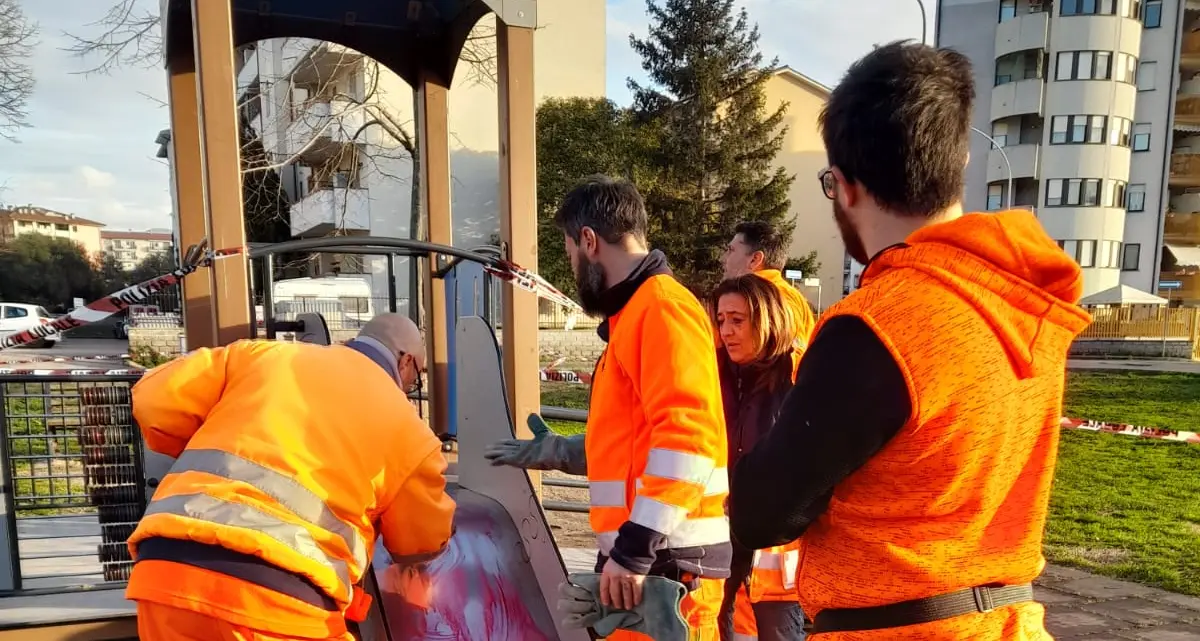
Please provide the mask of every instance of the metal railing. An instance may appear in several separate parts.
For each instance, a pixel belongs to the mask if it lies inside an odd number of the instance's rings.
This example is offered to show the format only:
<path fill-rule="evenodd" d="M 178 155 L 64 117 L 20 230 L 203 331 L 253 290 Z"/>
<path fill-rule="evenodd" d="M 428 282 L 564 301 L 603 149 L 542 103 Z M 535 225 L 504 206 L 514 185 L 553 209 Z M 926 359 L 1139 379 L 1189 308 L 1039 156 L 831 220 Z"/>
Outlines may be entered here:
<path fill-rule="evenodd" d="M 1104 340 L 1143 339 L 1160 340 L 1164 338 L 1191 340 L 1196 340 L 1200 329 L 1200 308 L 1167 308 L 1160 306 L 1132 306 L 1134 307 L 1092 308 L 1086 309 L 1093 316 L 1093 321 L 1079 336 L 1079 340 Z"/>
<path fill-rule="evenodd" d="M 587 423 L 588 411 L 552 406 L 541 406 L 541 414 L 544 419 L 572 422 Z M 542 506 L 544 510 L 549 511 L 579 513 L 587 513 L 589 509 L 589 503 L 553 500 L 542 500 Z M 547 486 L 577 489 L 586 489 L 590 486 L 586 480 L 571 478 L 542 478 L 542 484 Z"/>
<path fill-rule="evenodd" d="M 10 589 L 19 593 L 120 587 L 127 580 L 133 564 L 125 543 L 146 508 L 143 446 L 132 416 L 130 388 L 140 375 L 74 375 L 64 374 L 0 376 L 0 418 L 4 445 L 0 460 L 7 512 L 5 516 L 11 577 L 0 577 Z"/>

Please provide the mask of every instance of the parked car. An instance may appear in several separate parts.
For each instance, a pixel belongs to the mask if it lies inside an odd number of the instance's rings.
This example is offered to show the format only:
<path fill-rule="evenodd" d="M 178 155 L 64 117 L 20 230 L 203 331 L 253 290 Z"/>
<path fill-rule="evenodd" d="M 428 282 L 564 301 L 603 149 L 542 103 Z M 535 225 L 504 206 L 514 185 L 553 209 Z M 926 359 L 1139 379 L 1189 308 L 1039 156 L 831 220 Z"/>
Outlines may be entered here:
<path fill-rule="evenodd" d="M 26 330 L 41 325 L 49 324 L 54 317 L 43 307 L 31 304 L 19 303 L 0 302 L 0 335 Z M 60 334 L 54 334 L 29 345 L 33 347 L 52 347 L 58 344 L 61 338 Z"/>

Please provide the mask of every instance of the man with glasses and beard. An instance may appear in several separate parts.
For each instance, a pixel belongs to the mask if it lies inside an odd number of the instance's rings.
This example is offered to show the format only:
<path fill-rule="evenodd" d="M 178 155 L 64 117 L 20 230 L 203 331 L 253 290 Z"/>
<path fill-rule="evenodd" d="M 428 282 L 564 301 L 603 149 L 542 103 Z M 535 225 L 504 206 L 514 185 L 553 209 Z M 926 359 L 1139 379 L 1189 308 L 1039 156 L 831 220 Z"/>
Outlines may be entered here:
<path fill-rule="evenodd" d="M 597 332 L 609 344 L 595 367 L 585 439 L 543 433 L 532 441 L 506 441 L 491 446 L 486 455 L 496 464 L 588 474 L 590 489 L 590 521 L 598 540 L 599 600 L 606 606 L 630 610 L 640 604 L 646 575 L 665 576 L 690 588 L 679 609 L 696 640 L 718 640 L 717 617 L 723 596 L 723 579 L 728 577 L 731 549 L 724 503 L 728 490 L 726 436 L 712 325 L 702 305 L 673 275 L 662 252 L 646 247 L 647 218 L 642 198 L 632 183 L 596 175 L 583 181 L 566 196 L 554 220 L 562 231 L 584 311 L 604 318 Z M 645 635 L 621 630 L 607 639 L 645 639 Z"/>
<path fill-rule="evenodd" d="M 803 610 L 814 618 L 813 634 L 822 641 L 1048 639 L 1042 606 L 1034 602 L 1030 583 L 1043 570 L 1042 539 L 1055 463 L 1068 347 L 1090 320 L 1078 307 L 1082 272 L 1026 210 L 963 215 L 962 202 L 975 85 L 970 64 L 962 54 L 917 44 L 894 43 L 878 48 L 853 65 L 828 100 L 820 121 L 830 166 L 818 175 L 850 255 L 865 266 L 861 288 L 825 312 L 773 428 L 733 470 L 730 515 L 734 537 L 749 548 L 764 548 L 802 537 L 803 559 L 796 578 Z"/>

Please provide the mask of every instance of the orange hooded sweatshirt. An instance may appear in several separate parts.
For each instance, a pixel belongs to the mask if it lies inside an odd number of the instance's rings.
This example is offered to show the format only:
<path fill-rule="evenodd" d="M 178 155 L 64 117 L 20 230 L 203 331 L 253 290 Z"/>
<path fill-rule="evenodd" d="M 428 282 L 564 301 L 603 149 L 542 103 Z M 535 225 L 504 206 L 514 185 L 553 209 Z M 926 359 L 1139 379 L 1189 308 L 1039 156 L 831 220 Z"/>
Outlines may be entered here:
<path fill-rule="evenodd" d="M 973 214 L 918 230 L 903 244 L 882 252 L 865 270 L 862 288 L 830 309 L 818 325 L 811 350 L 802 363 L 796 387 L 770 436 L 737 466 L 731 498 L 731 515 L 735 537 L 753 530 L 747 510 L 733 501 L 756 490 L 755 468 L 786 463 L 772 460 L 771 450 L 784 449 L 789 429 L 827 448 L 788 462 L 794 469 L 839 447 L 838 436 L 814 433 L 830 425 L 785 426 L 791 402 L 820 402 L 819 383 L 807 383 L 809 356 L 819 356 L 823 328 L 848 316 L 868 327 L 897 365 L 912 409 L 892 437 L 826 487 L 797 487 L 801 493 L 830 496 L 823 510 L 799 505 L 813 517 L 766 537 L 784 540 L 802 530 L 802 559 L 796 578 L 805 614 L 818 618 L 822 610 L 881 606 L 987 585 L 1017 585 L 1031 582 L 1043 570 L 1042 540 L 1055 464 L 1068 346 L 1091 320 L 1077 305 L 1081 292 L 1080 268 L 1048 237 L 1030 211 L 1008 211 L 993 215 Z M 821 641 L 864 640 L 1047 639 L 1042 605 L 1028 602 L 913 626 L 815 635 Z M 782 495 L 791 488 L 774 487 Z"/>

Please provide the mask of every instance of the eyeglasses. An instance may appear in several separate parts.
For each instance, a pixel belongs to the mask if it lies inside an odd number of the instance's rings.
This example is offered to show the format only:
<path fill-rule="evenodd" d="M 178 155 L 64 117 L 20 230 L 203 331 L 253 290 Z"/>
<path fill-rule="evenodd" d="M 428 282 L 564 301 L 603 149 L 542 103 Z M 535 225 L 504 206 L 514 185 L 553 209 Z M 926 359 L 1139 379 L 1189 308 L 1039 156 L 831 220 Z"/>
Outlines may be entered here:
<path fill-rule="evenodd" d="M 836 199 L 836 177 L 831 168 L 827 167 L 818 172 L 817 177 L 825 196 L 830 200 Z"/>

